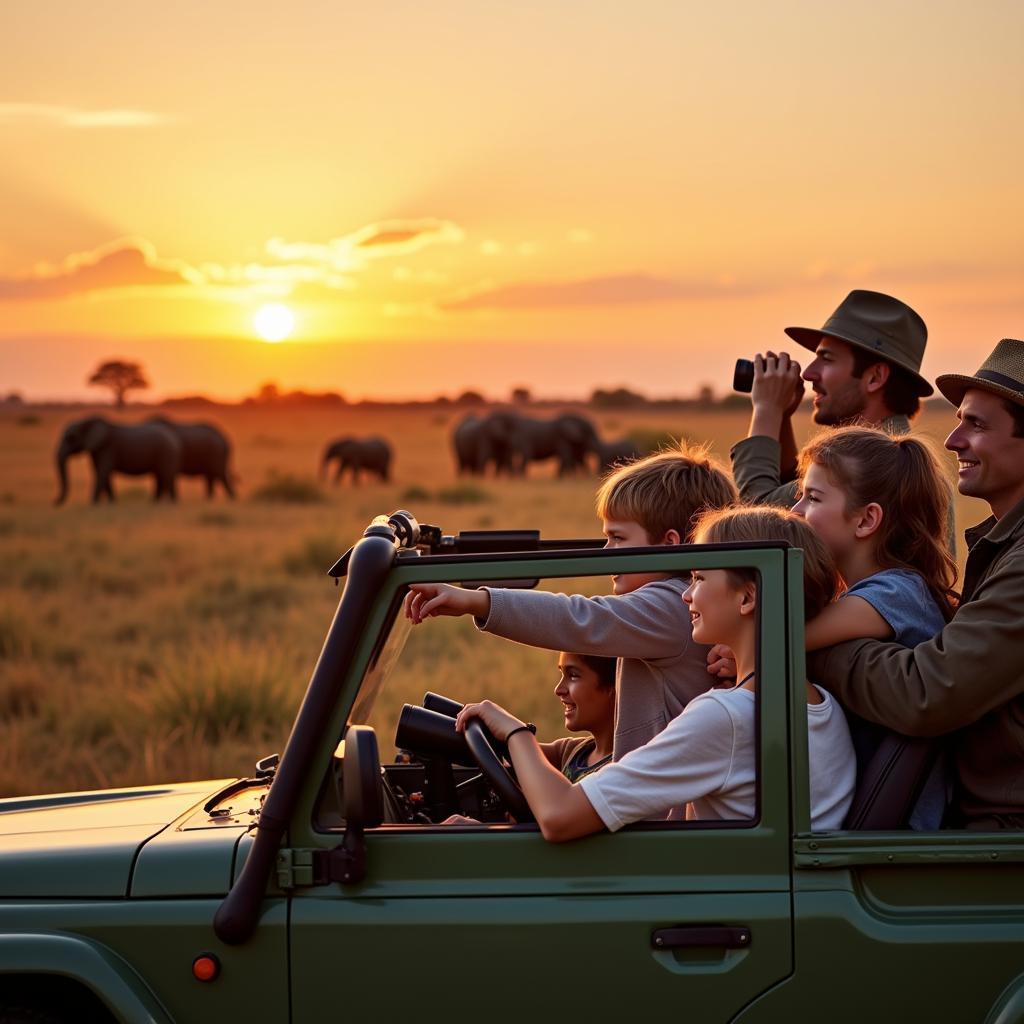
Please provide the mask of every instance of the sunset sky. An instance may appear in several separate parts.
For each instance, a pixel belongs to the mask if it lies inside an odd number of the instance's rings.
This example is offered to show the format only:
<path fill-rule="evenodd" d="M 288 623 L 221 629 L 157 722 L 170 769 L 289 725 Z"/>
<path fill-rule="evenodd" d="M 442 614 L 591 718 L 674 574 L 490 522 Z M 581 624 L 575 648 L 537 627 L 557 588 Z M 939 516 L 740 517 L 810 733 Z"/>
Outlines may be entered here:
<path fill-rule="evenodd" d="M 145 365 L 156 397 L 199 392 L 235 399 L 272 380 L 285 388 L 340 391 L 350 398 L 453 394 L 468 386 L 502 398 L 517 384 L 543 395 L 585 395 L 594 387 L 625 385 L 656 395 L 692 393 L 703 382 L 725 388 L 735 357 L 782 344 L 784 325 L 820 326 L 851 287 L 897 294 L 924 315 L 931 335 L 923 372 L 974 371 L 999 337 L 1024 337 L 1024 5 L 1017 2 L 695 3 L 673 0 L 341 4 L 301 0 L 287 4 L 36 0 L 4 6 L 0 35 L 0 394 L 16 389 L 30 399 L 89 396 L 86 378 L 104 357 L 127 357 Z M 295 318 L 291 335 L 276 344 L 260 339 L 253 318 L 266 305 L 282 305 Z"/>

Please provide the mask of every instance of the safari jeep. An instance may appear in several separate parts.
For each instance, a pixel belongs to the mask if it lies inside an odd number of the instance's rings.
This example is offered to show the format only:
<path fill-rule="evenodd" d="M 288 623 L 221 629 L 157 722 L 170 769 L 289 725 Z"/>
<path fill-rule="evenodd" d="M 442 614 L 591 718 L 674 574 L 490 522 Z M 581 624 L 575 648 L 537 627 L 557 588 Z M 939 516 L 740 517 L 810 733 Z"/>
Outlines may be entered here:
<path fill-rule="evenodd" d="M 864 1021 L 1024 1022 L 1024 835 L 915 831 L 904 826 L 923 770 L 919 748 L 896 739 L 863 777 L 845 830 L 815 834 L 809 822 L 800 551 L 773 544 L 600 550 L 600 541 L 547 541 L 530 532 L 478 532 L 447 536 L 398 512 L 376 521 L 330 572 L 345 579 L 339 604 L 282 757 L 264 758 L 251 778 L 0 801 L 0 1022 L 320 1022 L 326 1020 L 591 1020 L 680 1019 L 693 1022 Z M 400 608 L 409 584 L 420 581 L 600 590 L 609 573 L 755 567 L 760 584 L 758 810 L 750 821 L 654 821 L 560 845 L 543 840 L 497 746 L 480 726 L 457 737 L 450 718 L 461 701 L 487 696 L 487 674 L 450 660 L 431 622 L 412 631 Z M 547 685 L 525 673 L 517 710 L 550 697 Z M 407 641 L 436 644 L 410 673 L 402 651 Z M 515 648 L 459 621 L 494 650 Z M 478 825 L 443 825 L 453 811 L 477 819 Z"/>

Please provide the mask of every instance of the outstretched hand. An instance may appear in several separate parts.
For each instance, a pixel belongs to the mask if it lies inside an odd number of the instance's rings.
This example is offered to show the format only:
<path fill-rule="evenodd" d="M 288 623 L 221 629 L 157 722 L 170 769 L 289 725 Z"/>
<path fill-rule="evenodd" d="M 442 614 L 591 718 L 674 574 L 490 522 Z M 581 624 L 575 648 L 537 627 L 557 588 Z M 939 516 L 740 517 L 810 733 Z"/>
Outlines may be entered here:
<path fill-rule="evenodd" d="M 404 614 L 416 625 L 428 618 L 440 615 L 455 616 L 470 614 L 485 619 L 490 611 L 490 597 L 486 590 L 470 590 L 443 583 L 426 583 L 422 584 L 411 584 L 404 603 Z"/>
<path fill-rule="evenodd" d="M 458 715 L 456 719 L 456 729 L 459 733 L 464 731 L 469 720 L 476 718 L 480 720 L 494 737 L 501 742 L 505 742 L 512 731 L 526 724 L 503 708 L 489 700 L 485 700 L 479 703 L 467 704 Z"/>

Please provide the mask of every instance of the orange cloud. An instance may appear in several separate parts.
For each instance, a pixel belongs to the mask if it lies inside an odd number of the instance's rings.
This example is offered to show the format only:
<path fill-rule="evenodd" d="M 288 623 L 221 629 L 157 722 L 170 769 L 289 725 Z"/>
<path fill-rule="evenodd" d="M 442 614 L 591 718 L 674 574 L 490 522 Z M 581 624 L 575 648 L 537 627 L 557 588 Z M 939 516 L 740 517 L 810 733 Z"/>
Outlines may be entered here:
<path fill-rule="evenodd" d="M 408 254 L 436 244 L 458 244 L 465 238 L 462 228 L 450 221 L 430 218 L 415 220 L 393 220 L 374 223 L 325 243 L 289 242 L 279 238 L 271 239 L 267 244 L 267 252 L 276 259 L 287 262 L 304 261 L 326 264 L 336 271 L 348 272 L 363 269 L 368 258 L 374 258 Z"/>
<path fill-rule="evenodd" d="M 0 278 L 0 301 L 56 299 L 89 292 L 120 288 L 197 284 L 202 280 L 195 271 L 180 261 L 159 259 L 150 243 L 140 239 L 119 239 L 89 252 L 71 255 L 56 267 L 41 266 L 33 275 L 11 278 Z"/>
<path fill-rule="evenodd" d="M 501 286 L 486 286 L 466 295 L 441 303 L 441 308 L 450 311 L 467 311 L 491 309 L 514 310 L 569 308 L 657 303 L 719 297 L 726 294 L 740 294 L 740 289 L 722 283 L 690 282 L 641 273 L 602 276 L 561 282 L 530 282 Z M 743 294 L 750 294 L 749 289 L 744 289 Z"/>

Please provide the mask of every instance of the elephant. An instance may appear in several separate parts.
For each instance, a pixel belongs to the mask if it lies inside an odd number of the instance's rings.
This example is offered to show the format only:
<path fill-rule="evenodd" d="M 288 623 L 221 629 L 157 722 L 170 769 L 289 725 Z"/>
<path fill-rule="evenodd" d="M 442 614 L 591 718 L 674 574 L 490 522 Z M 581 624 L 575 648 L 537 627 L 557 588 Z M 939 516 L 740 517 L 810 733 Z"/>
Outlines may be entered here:
<path fill-rule="evenodd" d="M 388 482 L 392 449 L 388 442 L 378 437 L 357 438 L 351 437 L 343 437 L 330 442 L 325 449 L 321 460 L 320 475 L 323 480 L 331 460 L 337 460 L 337 466 L 333 480 L 335 484 L 340 482 L 346 470 L 351 470 L 352 483 L 358 483 L 360 470 L 365 470 L 378 476 L 382 482 Z"/>
<path fill-rule="evenodd" d="M 513 470 L 511 449 L 507 441 L 496 432 L 489 432 L 487 428 L 487 420 L 471 414 L 462 419 L 456 427 L 452 435 L 452 444 L 455 455 L 458 475 L 466 473 L 476 476 L 484 476 L 490 463 L 494 465 L 496 475 L 506 472 L 511 475 Z"/>
<path fill-rule="evenodd" d="M 88 451 L 93 463 L 94 473 L 93 503 L 98 503 L 105 495 L 109 501 L 116 500 L 110 479 L 114 472 L 135 476 L 152 474 L 155 482 L 154 501 L 164 497 L 176 501 L 175 478 L 180 469 L 183 447 L 176 435 L 165 426 L 155 423 L 127 425 L 110 422 L 103 417 L 95 416 L 71 423 L 64 428 L 56 454 L 60 490 L 55 504 L 62 504 L 67 497 L 68 485 L 66 464 L 69 456 Z"/>
<path fill-rule="evenodd" d="M 511 411 L 496 411 L 485 418 L 481 430 L 494 449 L 507 451 L 512 471 L 524 476 L 530 462 L 558 458 L 558 476 L 569 475 L 585 467 L 588 454 L 596 451 L 599 443 L 597 432 L 590 420 L 578 414 L 563 414 L 547 420 L 533 418 Z"/>
<path fill-rule="evenodd" d="M 231 450 L 230 442 L 221 430 L 212 424 L 200 422 L 180 423 L 161 416 L 150 417 L 147 422 L 161 425 L 172 431 L 181 442 L 182 452 L 179 474 L 185 476 L 200 476 L 205 478 L 208 499 L 214 496 L 215 484 L 219 482 L 228 497 L 233 499 L 235 495 L 228 464 Z"/>
<path fill-rule="evenodd" d="M 614 441 L 599 441 L 597 449 L 597 454 L 599 462 L 599 472 L 604 473 L 617 465 L 632 462 L 643 454 L 638 444 L 629 438 L 624 438 Z"/>
<path fill-rule="evenodd" d="M 463 418 L 454 429 L 452 436 L 452 445 L 456 460 L 457 473 L 461 476 L 465 473 L 473 475 L 483 475 L 486 463 L 486 441 L 481 432 L 482 418 L 470 414 Z"/>

